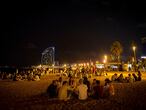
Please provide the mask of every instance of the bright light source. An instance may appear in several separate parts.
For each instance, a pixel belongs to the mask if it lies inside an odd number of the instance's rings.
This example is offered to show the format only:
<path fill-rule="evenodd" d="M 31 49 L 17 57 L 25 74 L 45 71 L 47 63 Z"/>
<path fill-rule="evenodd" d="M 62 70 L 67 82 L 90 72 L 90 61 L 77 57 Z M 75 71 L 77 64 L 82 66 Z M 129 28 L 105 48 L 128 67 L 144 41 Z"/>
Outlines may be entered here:
<path fill-rule="evenodd" d="M 92 67 L 93 66 L 93 62 L 91 62 Z"/>
<path fill-rule="evenodd" d="M 96 64 L 100 63 L 98 62 L 100 61 L 96 61 Z"/>
<path fill-rule="evenodd" d="M 134 51 L 136 50 L 136 46 L 134 46 L 132 47 Z"/>
<path fill-rule="evenodd" d="M 68 65 L 64 64 L 64 68 L 65 67 Z"/>
<path fill-rule="evenodd" d="M 77 66 L 77 64 L 74 64 L 74 66 Z"/>
<path fill-rule="evenodd" d="M 132 59 L 133 63 L 135 61 L 133 56 Z"/>
<path fill-rule="evenodd" d="M 106 60 L 104 58 L 103 63 L 106 63 Z"/>
<path fill-rule="evenodd" d="M 104 56 L 105 60 L 107 60 L 107 55 Z"/>
<path fill-rule="evenodd" d="M 146 59 L 146 56 L 141 56 L 142 59 Z"/>

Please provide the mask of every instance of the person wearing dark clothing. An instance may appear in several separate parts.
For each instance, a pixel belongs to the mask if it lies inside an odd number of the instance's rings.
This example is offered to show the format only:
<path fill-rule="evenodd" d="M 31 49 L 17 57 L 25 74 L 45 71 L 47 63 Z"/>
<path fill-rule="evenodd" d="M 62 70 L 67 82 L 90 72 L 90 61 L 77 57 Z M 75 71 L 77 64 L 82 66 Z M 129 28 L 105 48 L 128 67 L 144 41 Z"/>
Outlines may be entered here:
<path fill-rule="evenodd" d="M 123 83 L 124 82 L 124 78 L 122 72 L 119 77 L 118 76 L 117 81 Z"/>
<path fill-rule="evenodd" d="M 49 86 L 47 90 L 47 92 L 50 98 L 54 98 L 57 97 L 57 82 L 58 81 L 54 80 L 53 81 Z"/>
<path fill-rule="evenodd" d="M 137 80 L 138 82 L 138 78 L 134 72 L 133 74 L 132 74 L 136 82 Z"/>
<path fill-rule="evenodd" d="M 95 99 L 99 99 L 101 96 L 101 92 L 100 81 L 98 80 L 96 80 L 96 84 L 93 88 L 93 93 L 92 97 Z"/>
<path fill-rule="evenodd" d="M 138 81 L 141 81 L 141 77 L 142 75 L 140 71 L 138 71 Z"/>

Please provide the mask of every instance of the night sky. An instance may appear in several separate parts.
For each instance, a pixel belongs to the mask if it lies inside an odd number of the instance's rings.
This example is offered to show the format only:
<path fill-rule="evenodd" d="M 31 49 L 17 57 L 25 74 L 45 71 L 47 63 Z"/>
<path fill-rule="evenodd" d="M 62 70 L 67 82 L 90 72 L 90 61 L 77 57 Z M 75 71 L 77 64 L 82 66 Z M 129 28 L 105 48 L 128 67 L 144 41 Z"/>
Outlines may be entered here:
<path fill-rule="evenodd" d="M 55 58 L 58 61 L 62 63 L 82 61 L 85 60 L 87 61 L 92 60 L 100 60 L 104 54 L 109 54 L 109 49 L 113 42 L 117 40 L 120 41 L 123 46 L 124 50 L 123 54 L 123 58 L 125 58 L 131 54 L 131 49 L 130 45 L 132 41 L 136 42 L 138 46 L 137 54 L 141 56 L 141 51 L 140 36 L 146 36 L 146 10 L 144 2 L 136 1 L 129 2 L 116 0 L 117 1 L 107 0 L 68 0 L 68 2 L 53 0 L 48 2 L 36 1 L 16 1 L 3 1 L 1 4 L 1 28 L 0 47 L 1 51 L 0 65 L 23 65 L 40 64 L 41 54 L 46 47 L 55 46 L 56 51 Z"/>

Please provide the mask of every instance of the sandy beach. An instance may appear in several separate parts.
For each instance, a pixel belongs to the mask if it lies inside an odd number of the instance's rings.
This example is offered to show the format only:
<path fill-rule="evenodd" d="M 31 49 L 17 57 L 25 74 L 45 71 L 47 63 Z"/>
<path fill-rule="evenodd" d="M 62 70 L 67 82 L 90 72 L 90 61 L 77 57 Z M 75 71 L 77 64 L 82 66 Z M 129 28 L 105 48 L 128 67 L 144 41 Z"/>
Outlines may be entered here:
<path fill-rule="evenodd" d="M 114 83 L 115 91 L 115 96 L 112 97 L 108 99 L 102 99 L 96 100 L 89 98 L 88 100 L 84 101 L 80 101 L 77 99 L 73 99 L 66 102 L 57 100 L 55 99 L 49 99 L 47 95 L 45 94 L 48 86 L 52 80 L 58 78 L 58 77 L 51 76 L 47 76 L 43 77 L 40 81 L 15 81 L 1 80 L 0 83 L 0 109 L 3 110 L 84 110 L 96 110 L 94 109 L 101 110 L 133 110 L 137 109 L 138 110 L 142 110 L 146 109 L 146 75 L 144 72 L 143 74 L 143 80 L 141 81 L 136 82 L 132 83 Z M 105 77 L 97 77 L 98 80 L 99 78 L 102 82 L 106 77 L 110 77 L 110 75 L 109 75 Z M 63 80 L 66 80 L 65 76 Z"/>

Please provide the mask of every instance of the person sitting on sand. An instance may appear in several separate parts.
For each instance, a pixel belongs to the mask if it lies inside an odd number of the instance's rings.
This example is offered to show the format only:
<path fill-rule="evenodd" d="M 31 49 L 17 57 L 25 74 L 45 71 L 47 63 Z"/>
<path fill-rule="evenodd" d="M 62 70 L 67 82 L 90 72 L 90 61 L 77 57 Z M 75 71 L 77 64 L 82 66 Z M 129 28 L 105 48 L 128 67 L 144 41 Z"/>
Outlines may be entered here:
<path fill-rule="evenodd" d="M 117 81 L 118 76 L 117 76 L 116 72 L 113 76 L 112 74 L 111 80 L 112 82 Z"/>
<path fill-rule="evenodd" d="M 71 78 L 71 80 L 69 80 L 69 86 L 75 89 L 77 85 L 76 82 L 74 78 Z"/>
<path fill-rule="evenodd" d="M 68 97 L 68 91 L 70 90 L 74 90 L 69 86 L 68 85 L 67 81 L 63 81 L 63 83 L 62 87 L 60 87 L 58 94 L 58 96 L 59 100 L 63 100 L 66 101 L 70 99 L 70 97 Z"/>
<path fill-rule="evenodd" d="M 58 92 L 61 86 L 62 88 L 63 82 L 63 81 L 62 77 L 58 77 L 60 78 L 57 80 L 57 88 Z"/>
<path fill-rule="evenodd" d="M 123 83 L 124 82 L 124 78 L 122 72 L 119 77 L 118 76 L 117 81 Z"/>
<path fill-rule="evenodd" d="M 82 100 L 86 100 L 88 96 L 87 93 L 88 88 L 87 85 L 83 84 L 83 80 L 81 78 L 79 81 L 79 86 L 77 86 L 76 91 L 77 94 L 79 99 Z"/>
<path fill-rule="evenodd" d="M 35 75 L 33 79 L 35 81 L 39 81 L 40 79 L 38 75 Z"/>
<path fill-rule="evenodd" d="M 138 81 L 138 78 L 134 72 L 132 75 L 135 81 Z"/>
<path fill-rule="evenodd" d="M 105 84 L 103 88 L 103 97 L 106 98 L 107 98 L 114 95 L 115 94 L 114 89 L 114 87 L 110 80 L 107 78 L 105 80 Z"/>
<path fill-rule="evenodd" d="M 69 79 L 69 86 L 74 90 L 77 86 L 75 79 L 72 77 Z M 76 96 L 74 92 L 75 91 L 70 90 L 68 91 L 68 95 L 71 99 L 72 98 L 75 96 Z"/>
<path fill-rule="evenodd" d="M 13 81 L 20 81 L 22 78 L 23 77 L 19 74 L 15 74 L 15 77 L 14 75 Z"/>
<path fill-rule="evenodd" d="M 132 83 L 135 81 L 133 76 L 130 74 L 128 74 L 127 81 L 127 82 Z"/>
<path fill-rule="evenodd" d="M 140 71 L 138 71 L 138 81 L 141 81 L 142 78 L 141 77 L 142 75 Z"/>
<path fill-rule="evenodd" d="M 97 79 L 95 83 L 97 83 L 93 86 L 92 93 L 91 97 L 95 99 L 99 99 L 101 96 L 101 90 L 100 81 L 98 80 Z"/>
<path fill-rule="evenodd" d="M 96 85 L 96 79 L 93 79 L 93 81 L 91 85 L 91 91 L 93 91 L 93 89 Z"/>
<path fill-rule="evenodd" d="M 30 73 L 29 74 L 28 79 L 29 81 L 34 79 L 33 78 L 34 73 L 32 72 Z"/>
<path fill-rule="evenodd" d="M 47 90 L 47 94 L 48 94 L 50 98 L 54 98 L 57 97 L 57 81 L 55 80 L 53 80 L 51 84 L 49 86 Z"/>

